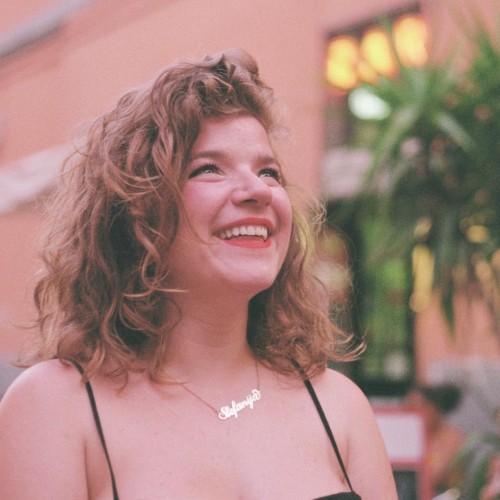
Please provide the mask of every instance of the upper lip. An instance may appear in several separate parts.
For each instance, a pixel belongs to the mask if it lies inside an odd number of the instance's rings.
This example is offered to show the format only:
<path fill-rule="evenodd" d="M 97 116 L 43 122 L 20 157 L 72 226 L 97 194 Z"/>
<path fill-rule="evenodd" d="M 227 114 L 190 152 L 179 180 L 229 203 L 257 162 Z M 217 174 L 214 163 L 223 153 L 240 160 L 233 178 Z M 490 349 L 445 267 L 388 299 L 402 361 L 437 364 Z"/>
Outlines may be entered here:
<path fill-rule="evenodd" d="M 271 220 L 267 218 L 255 217 L 249 217 L 236 220 L 224 225 L 217 229 L 216 234 L 218 234 L 222 232 L 236 227 L 248 225 L 253 226 L 265 226 L 268 231 L 268 237 L 273 234 L 275 228 L 275 224 Z"/>

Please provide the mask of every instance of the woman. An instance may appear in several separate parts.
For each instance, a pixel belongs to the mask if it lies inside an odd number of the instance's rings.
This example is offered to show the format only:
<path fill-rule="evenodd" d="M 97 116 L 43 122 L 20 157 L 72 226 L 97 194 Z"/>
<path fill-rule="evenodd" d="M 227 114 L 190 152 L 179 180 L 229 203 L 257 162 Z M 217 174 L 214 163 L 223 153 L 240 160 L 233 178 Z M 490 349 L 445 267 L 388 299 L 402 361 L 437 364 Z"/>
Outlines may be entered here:
<path fill-rule="evenodd" d="M 42 341 L 31 358 L 39 362 L 24 372 L 8 391 L 0 410 L 1 498 L 18 499 L 140 499 L 309 499 L 323 497 L 342 499 L 396 499 L 390 467 L 369 404 L 359 390 L 341 374 L 325 368 L 328 359 L 349 359 L 353 354 L 339 352 L 346 343 L 328 320 L 327 306 L 305 266 L 307 233 L 290 203 L 282 169 L 272 142 L 278 127 L 272 111 L 272 91 L 260 80 L 255 62 L 243 51 L 231 51 L 193 63 L 181 63 L 167 68 L 154 83 L 124 95 L 115 109 L 93 123 L 81 148 L 68 165 L 54 212 L 54 224 L 44 255 L 46 271 L 35 292 Z"/>

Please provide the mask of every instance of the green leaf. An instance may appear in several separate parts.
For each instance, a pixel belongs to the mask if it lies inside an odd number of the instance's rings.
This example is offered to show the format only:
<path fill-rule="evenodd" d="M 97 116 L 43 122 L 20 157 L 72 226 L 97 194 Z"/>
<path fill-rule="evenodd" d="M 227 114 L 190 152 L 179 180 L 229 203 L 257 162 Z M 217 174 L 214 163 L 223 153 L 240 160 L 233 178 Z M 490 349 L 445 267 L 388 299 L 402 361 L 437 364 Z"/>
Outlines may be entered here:
<path fill-rule="evenodd" d="M 378 144 L 375 144 L 373 165 L 374 163 L 375 169 L 380 163 L 396 156 L 397 150 L 404 139 L 406 139 L 419 117 L 419 111 L 417 106 L 412 102 L 394 111 L 394 112 L 387 126 L 379 138 Z"/>
<path fill-rule="evenodd" d="M 473 140 L 461 124 L 449 113 L 441 110 L 435 112 L 433 116 L 433 120 L 439 130 L 450 138 L 460 147 L 465 151 L 471 152 L 475 144 Z"/>
<path fill-rule="evenodd" d="M 386 238 L 380 238 L 380 255 L 387 257 L 396 252 L 398 247 L 407 248 L 414 244 L 412 230 L 420 218 L 432 220 L 432 229 L 424 238 L 435 258 L 433 289 L 441 291 L 443 310 L 450 325 L 453 325 L 453 296 L 456 292 L 455 287 L 466 286 L 468 290 L 480 290 L 472 285 L 477 278 L 472 271 L 475 255 L 480 251 L 490 258 L 500 245 L 500 37 L 500 31 L 493 34 L 479 24 L 474 35 L 470 35 L 469 67 L 465 68 L 452 56 L 426 67 L 412 68 L 404 67 L 398 60 L 399 72 L 395 79 L 381 78 L 375 83 L 363 86 L 388 104 L 390 112 L 386 118 L 376 123 L 364 122 L 362 132 L 355 139 L 372 151 L 373 161 L 366 177 L 366 183 L 360 197 L 371 194 L 378 204 L 377 211 L 390 219 L 390 227 L 387 231 L 387 236 L 399 235 L 388 244 Z M 467 228 L 483 225 L 489 234 L 487 241 L 474 241 L 467 238 Z M 379 179 L 388 180 L 391 186 L 380 189 L 372 182 Z M 452 273 L 461 268 L 463 282 L 453 281 Z M 500 318 L 500 306 L 496 302 L 494 316 Z M 364 206 L 365 213 L 372 215 L 375 208 Z M 500 297 L 500 277 L 495 294 Z M 385 23 L 390 33 L 390 23 Z"/>

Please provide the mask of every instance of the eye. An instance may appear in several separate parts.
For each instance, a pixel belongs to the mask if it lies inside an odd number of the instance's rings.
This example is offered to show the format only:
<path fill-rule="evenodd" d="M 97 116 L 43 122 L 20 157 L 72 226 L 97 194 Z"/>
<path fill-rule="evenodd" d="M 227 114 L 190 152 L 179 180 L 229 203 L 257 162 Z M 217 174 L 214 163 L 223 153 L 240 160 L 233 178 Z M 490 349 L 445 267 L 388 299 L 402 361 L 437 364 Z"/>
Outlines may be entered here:
<path fill-rule="evenodd" d="M 189 174 L 188 178 L 190 179 L 197 176 L 204 174 L 208 174 L 217 173 L 219 170 L 217 166 L 213 164 L 204 164 L 196 168 Z"/>
<path fill-rule="evenodd" d="M 263 177 L 267 177 L 273 179 L 277 182 L 281 184 L 282 180 L 281 170 L 276 167 L 266 167 L 259 172 L 259 175 Z"/>

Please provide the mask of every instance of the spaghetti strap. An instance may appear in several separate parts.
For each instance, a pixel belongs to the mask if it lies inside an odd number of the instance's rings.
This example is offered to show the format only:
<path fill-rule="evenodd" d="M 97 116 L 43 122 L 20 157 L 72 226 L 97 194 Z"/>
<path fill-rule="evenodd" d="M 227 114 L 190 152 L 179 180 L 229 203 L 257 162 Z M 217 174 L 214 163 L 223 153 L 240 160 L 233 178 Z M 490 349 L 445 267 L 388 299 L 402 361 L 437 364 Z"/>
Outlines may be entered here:
<path fill-rule="evenodd" d="M 88 380 L 85 384 L 86 389 L 90 403 L 94 419 L 97 429 L 99 437 L 105 456 L 110 474 L 112 485 L 113 496 L 113 500 L 119 500 L 116 484 L 115 478 L 109 455 L 105 440 L 103 431 L 100 419 L 98 412 L 93 390 L 89 381 Z M 78 363 L 72 362 L 80 374 L 84 375 L 83 369 Z"/>
<path fill-rule="evenodd" d="M 314 389 L 310 381 L 306 376 L 301 366 L 294 360 L 291 362 L 303 377 L 303 381 L 315 406 L 330 441 L 340 466 L 351 492 L 354 492 L 353 488 L 351 483 L 345 466 L 330 426 L 320 402 Z"/>
<path fill-rule="evenodd" d="M 314 389 L 309 379 L 304 379 L 304 383 L 312 399 L 324 426 L 337 458 L 342 471 L 349 487 L 352 493 L 354 491 L 349 478 L 343 461 L 335 439 L 330 427 L 329 423 L 324 412 Z"/>

